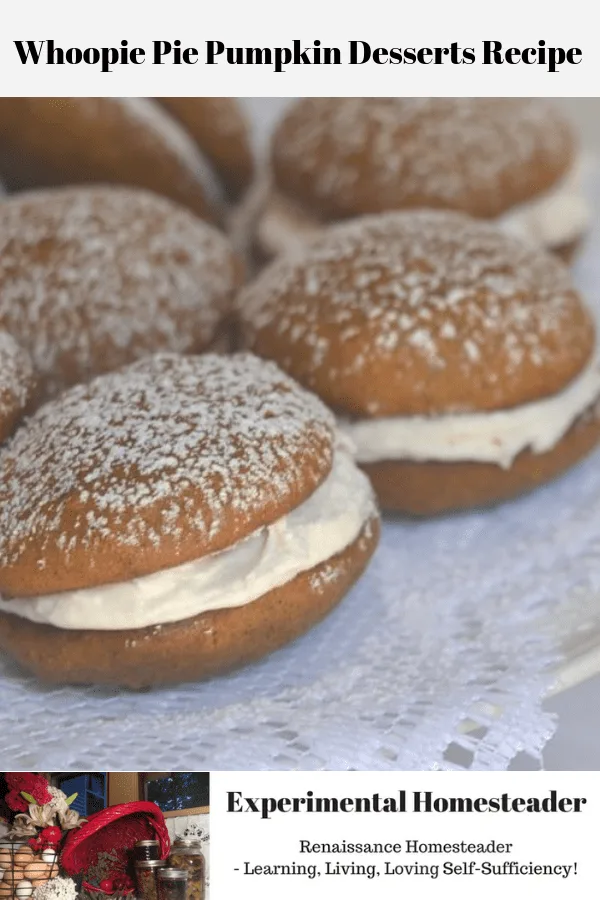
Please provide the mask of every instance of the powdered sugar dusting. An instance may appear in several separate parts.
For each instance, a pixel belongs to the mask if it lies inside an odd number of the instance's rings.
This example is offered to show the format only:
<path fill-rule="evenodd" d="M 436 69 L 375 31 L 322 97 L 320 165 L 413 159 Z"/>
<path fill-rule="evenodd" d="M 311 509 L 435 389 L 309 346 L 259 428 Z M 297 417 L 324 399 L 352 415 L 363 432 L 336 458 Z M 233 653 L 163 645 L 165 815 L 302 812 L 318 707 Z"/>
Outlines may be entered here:
<path fill-rule="evenodd" d="M 322 595 L 328 587 L 336 582 L 343 576 L 346 566 L 345 562 L 337 561 L 335 562 L 327 562 L 323 564 L 314 572 L 310 575 L 309 582 L 311 589 Z"/>
<path fill-rule="evenodd" d="M 125 188 L 93 187 L 34 192 L 11 197 L 0 205 L 0 324 L 28 349 L 49 393 L 66 384 L 115 367 L 157 350 L 188 352 L 201 349 L 210 342 L 226 308 L 236 280 L 232 252 L 226 238 L 191 214 L 148 192 Z"/>
<path fill-rule="evenodd" d="M 541 100 L 513 98 L 306 98 L 296 104 L 284 119 L 274 137 L 273 162 L 278 186 L 302 203 L 331 218 L 390 209 L 420 206 L 452 208 L 491 219 L 548 187 L 565 172 L 574 155 L 573 136 L 559 112 Z"/>
<path fill-rule="evenodd" d="M 0 420 L 7 416 L 12 416 L 16 411 L 25 407 L 30 397 L 34 379 L 33 366 L 26 352 L 5 331 L 0 331 Z"/>
<path fill-rule="evenodd" d="M 344 409 L 345 392 L 356 382 L 367 393 L 371 378 L 384 363 L 387 375 L 396 380 L 409 412 L 431 411 L 431 398 L 436 396 L 435 378 L 444 388 L 445 412 L 468 409 L 465 397 L 480 385 L 484 409 L 504 406 L 511 389 L 517 396 L 525 379 L 531 379 L 540 394 L 552 392 L 557 371 L 580 370 L 588 359 L 593 341 L 593 326 L 573 287 L 567 269 L 557 261 L 506 236 L 493 227 L 457 213 L 422 211 L 374 216 L 329 228 L 302 252 L 275 261 L 256 281 L 241 292 L 238 304 L 249 346 L 277 361 L 311 388 L 328 386 Z M 376 388 L 366 411 L 373 416 L 404 410 L 383 411 Z"/>
<path fill-rule="evenodd" d="M 87 568 L 94 569 L 94 554 L 112 547 L 121 558 L 129 547 L 149 571 L 153 571 L 152 554 L 149 563 L 142 558 L 168 546 L 174 565 L 188 557 L 192 560 L 245 536 L 257 527 L 270 508 L 276 512 L 312 492 L 327 474 L 332 462 L 333 417 L 319 400 L 301 389 L 275 366 L 250 355 L 184 357 L 164 353 L 70 390 L 37 411 L 0 454 L 0 563 L 4 566 L 16 563 L 33 543 L 37 552 L 37 567 L 43 570 L 50 556 L 54 567 L 69 566 L 83 550 Z"/>

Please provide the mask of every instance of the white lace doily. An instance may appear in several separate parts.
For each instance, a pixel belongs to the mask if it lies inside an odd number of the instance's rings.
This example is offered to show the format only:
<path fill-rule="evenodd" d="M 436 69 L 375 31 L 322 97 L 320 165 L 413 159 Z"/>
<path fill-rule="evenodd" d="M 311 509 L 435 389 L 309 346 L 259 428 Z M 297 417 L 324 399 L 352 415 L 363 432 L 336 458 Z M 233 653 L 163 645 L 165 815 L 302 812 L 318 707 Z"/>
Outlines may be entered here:
<path fill-rule="evenodd" d="M 205 684 L 141 693 L 42 687 L 7 661 L 0 663 L 0 753 L 5 767 L 17 769 L 180 769 L 419 769 L 441 767 L 503 770 L 520 751 L 537 760 L 556 723 L 542 709 L 542 698 L 558 685 L 569 683 L 597 668 L 600 644 L 600 455 L 599 451 L 575 470 L 531 495 L 496 509 L 426 522 L 386 521 L 380 547 L 366 576 L 328 620 L 292 646 L 239 673 Z M 575 272 L 590 301 L 600 296 L 600 216 Z M 600 177 L 590 189 L 600 210 Z"/>

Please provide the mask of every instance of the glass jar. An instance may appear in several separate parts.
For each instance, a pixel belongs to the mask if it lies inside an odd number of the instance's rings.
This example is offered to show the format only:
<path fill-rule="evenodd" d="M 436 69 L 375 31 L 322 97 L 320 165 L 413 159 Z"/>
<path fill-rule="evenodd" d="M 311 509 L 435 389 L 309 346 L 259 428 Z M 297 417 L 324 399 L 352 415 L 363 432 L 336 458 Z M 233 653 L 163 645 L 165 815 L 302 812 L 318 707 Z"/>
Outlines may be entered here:
<path fill-rule="evenodd" d="M 188 873 L 185 869 L 169 868 L 162 868 L 158 874 L 158 900 L 186 900 L 188 884 Z"/>
<path fill-rule="evenodd" d="M 205 860 L 202 850 L 202 845 L 200 840 L 180 838 L 173 841 L 168 865 L 188 871 L 188 879 L 186 900 L 204 900 L 205 886 Z"/>
<path fill-rule="evenodd" d="M 160 860 L 160 844 L 158 840 L 141 840 L 136 842 L 133 849 L 133 859 L 137 861 Z"/>
<path fill-rule="evenodd" d="M 184 870 L 188 873 L 186 900 L 204 900 L 204 875 L 205 865 L 201 842 L 191 838 L 177 838 L 171 846 L 171 854 L 169 858 L 169 865 Z"/>
<path fill-rule="evenodd" d="M 138 860 L 135 864 L 135 869 L 137 892 L 139 900 L 157 900 L 158 896 L 157 883 L 157 873 L 166 867 L 167 864 L 165 860 Z"/>

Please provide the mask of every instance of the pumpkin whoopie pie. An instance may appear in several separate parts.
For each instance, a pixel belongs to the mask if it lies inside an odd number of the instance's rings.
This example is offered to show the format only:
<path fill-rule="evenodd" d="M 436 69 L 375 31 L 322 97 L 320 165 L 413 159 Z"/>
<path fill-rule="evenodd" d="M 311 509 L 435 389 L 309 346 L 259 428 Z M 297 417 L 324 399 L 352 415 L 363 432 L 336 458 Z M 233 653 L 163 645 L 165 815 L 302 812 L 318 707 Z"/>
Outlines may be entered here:
<path fill-rule="evenodd" d="M 258 251 L 268 257 L 297 245 L 327 223 L 366 214 L 422 207 L 453 210 L 496 222 L 508 232 L 570 257 L 586 228 L 589 215 L 581 187 L 582 164 L 573 131 L 559 110 L 542 100 L 513 98 L 305 98 L 293 104 L 274 132 L 271 154 L 271 186 L 264 192 L 263 211 L 256 224 Z"/>
<path fill-rule="evenodd" d="M 383 508 L 421 515 L 494 503 L 528 490 L 562 472 L 588 452 L 600 438 L 600 419 L 596 416 L 600 379 L 594 322 L 559 259 L 512 238 L 491 225 L 452 211 L 416 211 L 367 217 L 327 229 L 301 253 L 280 257 L 239 294 L 237 303 L 244 345 L 263 357 L 269 358 L 328 403 L 357 448 L 357 459 L 371 478 Z"/>
<path fill-rule="evenodd" d="M 36 379 L 32 362 L 26 351 L 6 332 L 0 330 L 0 442 L 4 441 L 13 431 L 18 422 L 28 410 L 34 398 L 36 391 Z"/>
<path fill-rule="evenodd" d="M 173 98 L 156 98 L 158 102 L 182 124 L 215 169 L 225 186 L 229 195 L 234 198 L 239 197 L 249 185 L 254 173 L 254 162 L 251 139 L 250 128 L 236 99 L 224 97 L 177 97 Z"/>
<path fill-rule="evenodd" d="M 219 187 L 196 143 L 179 123 L 152 100 L 144 98 L 79 97 L 69 98 L 42 98 L 0 97 L 0 176 L 9 190 L 94 182 L 115 183 L 145 188 L 166 196 L 188 207 L 201 217 L 214 222 L 220 220 L 222 213 Z"/>
<path fill-rule="evenodd" d="M 207 677 L 261 657 L 304 632 L 336 605 L 365 567 L 378 541 L 378 517 L 369 481 L 355 465 L 347 444 L 326 407 L 273 365 L 248 354 L 191 356 L 162 354 L 70 389 L 32 415 L 0 452 L 0 647 L 43 679 L 55 682 L 114 684 L 139 687 Z"/>
<path fill-rule="evenodd" d="M 0 202 L 0 324 L 30 353 L 46 397 L 69 385 L 160 351 L 199 353 L 220 337 L 233 295 L 241 279 L 241 267 L 224 235 L 180 206 L 147 191 L 120 187 L 81 186 L 15 194 Z"/>

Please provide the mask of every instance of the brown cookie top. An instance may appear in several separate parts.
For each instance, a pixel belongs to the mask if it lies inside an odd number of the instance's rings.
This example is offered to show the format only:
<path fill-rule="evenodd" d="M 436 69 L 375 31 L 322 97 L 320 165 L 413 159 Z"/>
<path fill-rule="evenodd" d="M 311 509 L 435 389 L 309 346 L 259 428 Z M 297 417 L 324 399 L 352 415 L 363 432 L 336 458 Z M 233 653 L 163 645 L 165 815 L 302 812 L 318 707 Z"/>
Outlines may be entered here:
<path fill-rule="evenodd" d="M 0 174 L 12 189 L 94 182 L 118 183 L 150 189 L 185 205 L 202 217 L 212 221 L 220 217 L 216 185 L 198 148 L 183 128 L 152 101 L 144 98 L 77 97 L 71 98 L 40 98 L 2 97 L 0 101 Z"/>
<path fill-rule="evenodd" d="M 0 331 L 0 441 L 4 441 L 12 432 L 31 402 L 36 388 L 36 379 L 34 373 L 33 365 L 29 356 L 16 342 L 11 336 L 4 331 Z"/>
<path fill-rule="evenodd" d="M 71 389 L 39 409 L 0 451 L 0 591 L 8 596 L 32 596 L 129 580 L 222 550 L 288 513 L 312 494 L 331 469 L 334 420 L 318 399 L 302 389 L 274 365 L 249 355 L 184 357 L 164 353 Z"/>
<path fill-rule="evenodd" d="M 271 359 L 337 409 L 363 417 L 503 409 L 557 393 L 585 367 L 594 348 L 595 336 L 593 321 L 572 284 L 568 270 L 558 260 L 501 233 L 491 225 L 454 212 L 416 211 L 367 217 L 326 229 L 302 253 L 279 258 L 239 294 L 237 302 L 246 346 Z"/>
<path fill-rule="evenodd" d="M 492 218 L 550 188 L 567 170 L 575 157 L 574 139 L 568 124 L 555 108 L 538 99 L 496 98 L 305 98 L 296 103 L 282 120 L 273 137 L 272 162 L 277 187 L 326 220 L 396 209 L 426 207 L 458 210 L 482 218 Z"/>
<path fill-rule="evenodd" d="M 112 187 L 75 187 L 13 195 L 0 204 L 0 326 L 12 334 L 30 353 L 46 394 L 158 351 L 197 352 L 208 346 L 228 308 L 241 271 L 228 241 L 221 233 L 165 198 L 140 190 Z"/>
<path fill-rule="evenodd" d="M 178 97 L 174 98 L 156 98 L 159 103 L 180 121 L 215 168 L 233 196 L 238 196 L 251 182 L 254 171 L 254 162 L 250 136 L 250 128 L 236 99 L 224 97 Z"/>

